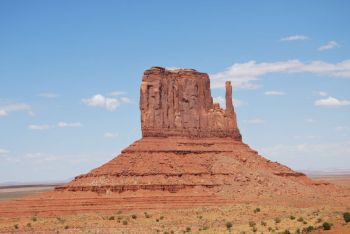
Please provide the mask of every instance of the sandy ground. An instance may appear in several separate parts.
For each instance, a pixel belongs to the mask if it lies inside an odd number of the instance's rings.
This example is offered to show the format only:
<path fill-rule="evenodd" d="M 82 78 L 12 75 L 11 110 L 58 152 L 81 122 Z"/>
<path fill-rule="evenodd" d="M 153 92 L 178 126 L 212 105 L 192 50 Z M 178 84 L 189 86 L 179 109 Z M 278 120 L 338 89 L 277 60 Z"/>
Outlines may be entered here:
<path fill-rule="evenodd" d="M 90 213 L 52 217 L 37 216 L 18 218 L 6 218 L 0 217 L 0 233 L 164 233 L 237 233 L 241 234 L 246 233 L 288 233 L 287 230 L 292 233 L 310 233 L 306 231 L 313 229 L 312 233 L 346 234 L 350 232 L 350 223 L 346 223 L 343 218 L 343 213 L 347 211 L 350 212 L 350 207 L 335 207 L 323 206 L 321 201 L 321 205 L 305 208 L 266 205 L 250 203 L 181 209 L 161 210 L 154 209 L 150 210 L 117 210 L 107 213 Z M 312 179 L 329 181 L 345 188 L 350 189 L 350 176 L 320 176 Z M 25 192 L 29 194 L 32 192 L 40 192 L 39 188 L 34 189 L 12 190 L 1 191 L 0 194 L 19 192 Z M 325 221 L 332 224 L 331 230 L 327 231 L 323 230 L 322 225 Z"/>

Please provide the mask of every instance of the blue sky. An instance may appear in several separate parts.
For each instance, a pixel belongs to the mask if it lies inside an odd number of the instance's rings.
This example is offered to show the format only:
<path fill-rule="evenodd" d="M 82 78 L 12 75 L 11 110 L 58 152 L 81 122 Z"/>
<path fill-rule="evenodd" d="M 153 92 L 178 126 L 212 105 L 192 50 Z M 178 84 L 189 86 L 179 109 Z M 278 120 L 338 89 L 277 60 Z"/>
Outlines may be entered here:
<path fill-rule="evenodd" d="M 162 66 L 170 68 L 193 68 L 210 74 L 212 85 L 212 94 L 220 103 L 224 94 L 222 86 L 225 80 L 231 80 L 234 87 L 233 95 L 240 128 L 245 142 L 269 159 L 283 163 L 297 170 L 333 170 L 350 169 L 350 32 L 348 28 L 350 3 L 347 1 L 191 1 L 0 1 L 0 182 L 13 181 L 29 182 L 66 179 L 87 171 L 111 159 L 123 149 L 141 136 L 138 103 L 140 82 L 143 71 L 152 66 Z"/>

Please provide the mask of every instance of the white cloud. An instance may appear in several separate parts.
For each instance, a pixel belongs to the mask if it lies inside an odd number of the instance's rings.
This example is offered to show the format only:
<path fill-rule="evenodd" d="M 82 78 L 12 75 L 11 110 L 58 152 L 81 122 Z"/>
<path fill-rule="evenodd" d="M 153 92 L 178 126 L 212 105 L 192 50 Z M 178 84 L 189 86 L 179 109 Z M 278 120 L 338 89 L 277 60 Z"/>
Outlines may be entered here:
<path fill-rule="evenodd" d="M 225 98 L 221 96 L 216 96 L 218 97 L 214 97 L 213 100 L 214 103 L 219 103 L 221 108 L 225 109 L 226 105 L 226 103 Z M 233 99 L 233 103 L 234 107 L 240 107 L 246 104 L 242 101 L 238 99 Z"/>
<path fill-rule="evenodd" d="M 260 118 L 255 118 L 253 119 L 245 121 L 250 124 L 260 124 L 264 123 L 264 120 Z"/>
<path fill-rule="evenodd" d="M 328 98 L 316 100 L 314 104 L 315 104 L 315 106 L 335 107 L 350 105 L 350 101 L 348 100 L 340 100 L 336 98 L 329 96 Z"/>
<path fill-rule="evenodd" d="M 46 124 L 42 125 L 30 125 L 27 127 L 31 130 L 47 130 L 51 128 L 52 128 L 54 127 Z"/>
<path fill-rule="evenodd" d="M 46 92 L 48 93 L 41 93 L 37 95 L 40 97 L 49 98 L 50 99 L 58 97 L 58 95 L 54 93 Z"/>
<path fill-rule="evenodd" d="M 350 78 L 350 60 L 345 60 L 338 63 L 329 63 L 321 61 L 302 62 L 298 60 L 290 60 L 286 61 L 282 61 L 267 63 L 258 63 L 255 61 L 251 61 L 244 63 L 236 63 L 229 67 L 224 71 L 212 74 L 210 76 L 213 88 L 221 88 L 225 87 L 225 81 L 230 80 L 233 87 L 245 89 L 255 89 L 259 87 L 255 82 L 262 76 L 273 73 L 310 73 L 335 77 Z"/>
<path fill-rule="evenodd" d="M 83 103 L 89 106 L 98 107 L 107 109 L 109 111 L 113 111 L 122 104 L 129 104 L 133 102 L 127 97 L 123 96 L 121 96 L 125 94 L 125 92 L 119 91 L 115 91 L 108 94 L 110 96 L 114 96 L 114 98 L 109 98 L 104 96 L 100 94 L 97 94 L 90 98 L 81 99 Z"/>
<path fill-rule="evenodd" d="M 118 133 L 115 133 L 107 132 L 105 133 L 104 134 L 104 138 L 114 138 L 118 137 Z"/>
<path fill-rule="evenodd" d="M 82 126 L 83 125 L 79 122 L 71 123 L 62 122 L 60 122 L 56 125 L 60 128 L 77 128 Z"/>
<path fill-rule="evenodd" d="M 329 41 L 328 43 L 319 47 L 318 50 L 321 51 L 327 50 L 340 47 L 338 43 L 335 41 Z"/>
<path fill-rule="evenodd" d="M 105 108 L 106 109 L 109 111 L 113 111 L 120 105 L 120 101 L 118 99 L 112 98 L 107 98 L 100 94 L 97 94 L 90 98 L 82 99 L 82 102 L 87 105 L 89 106 Z"/>
<path fill-rule="evenodd" d="M 270 96 L 281 96 L 286 95 L 286 93 L 281 91 L 268 91 L 264 92 L 265 95 Z"/>
<path fill-rule="evenodd" d="M 289 36 L 288 36 L 284 38 L 281 39 L 281 41 L 300 41 L 310 39 L 306 36 L 302 35 L 291 35 Z"/>
<path fill-rule="evenodd" d="M 0 117 L 5 116 L 6 116 L 12 112 L 22 111 L 26 111 L 30 112 L 31 110 L 31 106 L 27 104 L 21 103 L 12 103 L 14 104 L 1 105 L 0 108 Z"/>
<path fill-rule="evenodd" d="M 9 151 L 5 149 L 0 148 L 0 156 L 6 155 L 11 151 Z"/>
<path fill-rule="evenodd" d="M 321 91 L 319 93 L 320 96 L 324 97 L 328 95 L 327 92 Z"/>

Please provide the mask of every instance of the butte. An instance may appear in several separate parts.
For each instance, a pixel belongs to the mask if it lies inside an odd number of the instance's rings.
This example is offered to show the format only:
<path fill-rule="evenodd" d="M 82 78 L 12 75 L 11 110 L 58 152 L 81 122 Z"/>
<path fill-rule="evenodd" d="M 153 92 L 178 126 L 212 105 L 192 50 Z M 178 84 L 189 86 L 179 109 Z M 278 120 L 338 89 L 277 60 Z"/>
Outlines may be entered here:
<path fill-rule="evenodd" d="M 299 207 L 308 206 L 314 203 L 335 201 L 336 197 L 329 194 L 341 194 L 342 190 L 332 184 L 315 182 L 304 175 L 276 162 L 268 160 L 244 143 L 238 127 L 232 99 L 232 88 L 230 82 L 226 82 L 226 106 L 223 110 L 219 104 L 213 102 L 210 87 L 210 80 L 208 75 L 192 69 L 167 70 L 160 67 L 153 67 L 144 72 L 140 90 L 140 102 L 142 138 L 136 141 L 107 163 L 85 174 L 79 175 L 72 181 L 50 192 L 0 204 L 0 214 L 6 216 L 31 215 L 35 214 L 52 215 L 83 212 L 112 211 L 120 209 L 167 208 L 201 206 L 248 202 L 290 205 Z"/>

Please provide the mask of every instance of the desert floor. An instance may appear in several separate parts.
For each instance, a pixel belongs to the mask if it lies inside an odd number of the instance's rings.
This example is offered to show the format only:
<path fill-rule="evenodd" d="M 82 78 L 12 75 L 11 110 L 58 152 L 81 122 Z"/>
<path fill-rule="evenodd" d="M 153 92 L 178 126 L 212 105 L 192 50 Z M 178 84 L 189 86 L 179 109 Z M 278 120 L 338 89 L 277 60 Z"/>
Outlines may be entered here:
<path fill-rule="evenodd" d="M 91 213 L 50 217 L 37 216 L 18 218 L 8 218 L 0 217 L 0 233 L 164 233 L 284 233 L 298 233 L 298 229 L 302 233 L 323 233 L 330 233 L 345 234 L 350 233 L 350 223 L 346 223 L 343 218 L 343 212 L 350 212 L 350 207 L 332 207 L 320 205 L 316 207 L 303 208 L 274 206 L 261 204 L 244 203 L 231 205 L 203 207 L 182 209 L 162 210 L 151 209 L 149 210 L 116 210 L 111 213 Z M 16 199 L 21 196 L 46 191 L 53 187 L 33 187 L 31 188 L 24 188 L 0 189 L 0 199 Z M 350 190 L 350 176 L 320 176 L 312 178 L 316 180 L 326 180 L 346 188 Z M 327 231 L 323 231 L 322 224 L 326 222 L 332 223 L 331 230 Z"/>

